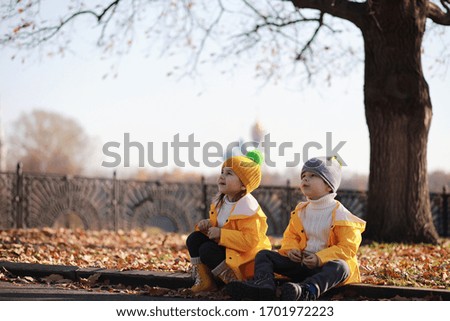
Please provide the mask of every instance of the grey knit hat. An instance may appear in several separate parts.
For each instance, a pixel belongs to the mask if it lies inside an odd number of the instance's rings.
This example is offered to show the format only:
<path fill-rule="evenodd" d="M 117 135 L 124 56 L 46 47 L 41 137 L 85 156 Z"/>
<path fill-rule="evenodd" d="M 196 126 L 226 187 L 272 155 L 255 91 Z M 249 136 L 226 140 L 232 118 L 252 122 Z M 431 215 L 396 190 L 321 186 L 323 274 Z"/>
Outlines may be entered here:
<path fill-rule="evenodd" d="M 304 165 L 302 169 L 301 174 L 302 174 L 306 171 L 314 173 L 320 176 L 331 188 L 334 193 L 336 192 L 339 187 L 341 180 L 341 166 L 335 157 L 318 157 L 309 159 Z"/>

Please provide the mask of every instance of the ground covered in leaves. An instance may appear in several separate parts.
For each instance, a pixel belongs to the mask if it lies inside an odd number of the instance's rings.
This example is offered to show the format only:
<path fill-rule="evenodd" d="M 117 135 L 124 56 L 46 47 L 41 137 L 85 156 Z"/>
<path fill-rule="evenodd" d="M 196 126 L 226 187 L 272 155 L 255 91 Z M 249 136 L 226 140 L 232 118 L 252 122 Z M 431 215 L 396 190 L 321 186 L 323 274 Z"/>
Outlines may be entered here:
<path fill-rule="evenodd" d="M 12 262 L 64 265 L 105 268 L 117 270 L 143 270 L 181 272 L 190 272 L 189 256 L 185 245 L 186 235 L 170 233 L 157 233 L 151 230 L 113 231 L 92 231 L 43 228 L 43 229 L 11 230 L 0 230 L 0 260 Z M 450 279 L 448 274 L 450 269 L 450 240 L 441 240 L 438 245 L 420 244 L 413 245 L 401 244 L 383 244 L 375 243 L 361 246 L 358 256 L 363 284 L 404 286 L 450 290 Z M 84 280 L 76 284 L 59 276 L 54 276 L 49 279 L 44 278 L 40 280 L 15 278 L 23 282 L 38 282 L 64 284 L 69 287 L 77 287 L 92 288 L 96 283 L 95 277 Z M 148 288 L 136 289 L 113 287 L 103 284 L 106 290 L 133 293 L 163 291 L 169 290 Z M 8 275 L 8 271 L 0 271 L 0 280 L 14 280 L 15 276 Z M 272 238 L 272 244 L 277 248 L 280 238 Z"/>

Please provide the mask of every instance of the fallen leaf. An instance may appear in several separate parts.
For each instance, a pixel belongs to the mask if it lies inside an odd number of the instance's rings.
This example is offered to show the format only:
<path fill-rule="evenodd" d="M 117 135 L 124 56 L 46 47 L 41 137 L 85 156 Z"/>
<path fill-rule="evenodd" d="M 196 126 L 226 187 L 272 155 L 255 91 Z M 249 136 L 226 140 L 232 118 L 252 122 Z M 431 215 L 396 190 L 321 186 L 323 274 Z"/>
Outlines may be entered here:
<path fill-rule="evenodd" d="M 57 282 L 64 279 L 64 277 L 62 275 L 58 274 L 52 274 L 48 276 L 40 279 L 42 280 L 42 281 L 49 284 Z"/>
<path fill-rule="evenodd" d="M 170 289 L 158 287 L 151 287 L 147 285 L 143 287 L 145 291 L 142 293 L 144 294 L 152 296 L 161 296 L 165 295 L 170 292 Z"/>

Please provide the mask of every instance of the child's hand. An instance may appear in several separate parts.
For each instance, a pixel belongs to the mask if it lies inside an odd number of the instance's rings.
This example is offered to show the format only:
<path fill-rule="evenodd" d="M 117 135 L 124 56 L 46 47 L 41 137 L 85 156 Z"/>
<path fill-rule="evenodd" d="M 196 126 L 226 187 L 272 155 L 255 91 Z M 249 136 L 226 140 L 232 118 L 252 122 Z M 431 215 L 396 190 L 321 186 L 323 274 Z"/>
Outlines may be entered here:
<path fill-rule="evenodd" d="M 209 219 L 202 219 L 197 225 L 198 229 L 202 232 L 206 233 L 211 226 L 211 223 Z"/>
<path fill-rule="evenodd" d="M 302 263 L 303 258 L 302 255 L 302 251 L 298 249 L 291 249 L 287 254 L 288 257 L 291 261 L 299 263 Z"/>
<path fill-rule="evenodd" d="M 304 251 L 303 254 L 303 264 L 310 269 L 313 269 L 317 267 L 321 264 L 321 262 L 319 258 L 315 253 Z"/>
<path fill-rule="evenodd" d="M 217 227 L 210 227 L 208 230 L 207 234 L 210 239 L 213 240 L 218 240 L 220 239 L 221 229 Z"/>

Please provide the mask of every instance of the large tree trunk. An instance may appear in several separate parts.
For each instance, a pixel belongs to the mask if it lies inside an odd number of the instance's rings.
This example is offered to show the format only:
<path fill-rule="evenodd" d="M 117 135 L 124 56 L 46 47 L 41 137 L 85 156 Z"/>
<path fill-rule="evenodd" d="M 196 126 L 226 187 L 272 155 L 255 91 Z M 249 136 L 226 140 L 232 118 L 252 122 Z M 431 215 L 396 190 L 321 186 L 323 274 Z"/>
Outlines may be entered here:
<path fill-rule="evenodd" d="M 365 43 L 365 100 L 366 118 L 370 135 L 371 152 L 367 217 L 368 222 L 365 237 L 379 241 L 398 242 L 419 242 L 436 243 L 438 237 L 432 220 L 427 177 L 427 139 L 432 116 L 432 109 L 428 86 L 424 78 L 421 63 L 421 46 L 425 27 L 426 13 L 425 9 L 426 1 L 389 1 L 379 1 L 373 15 L 362 27 Z"/>

